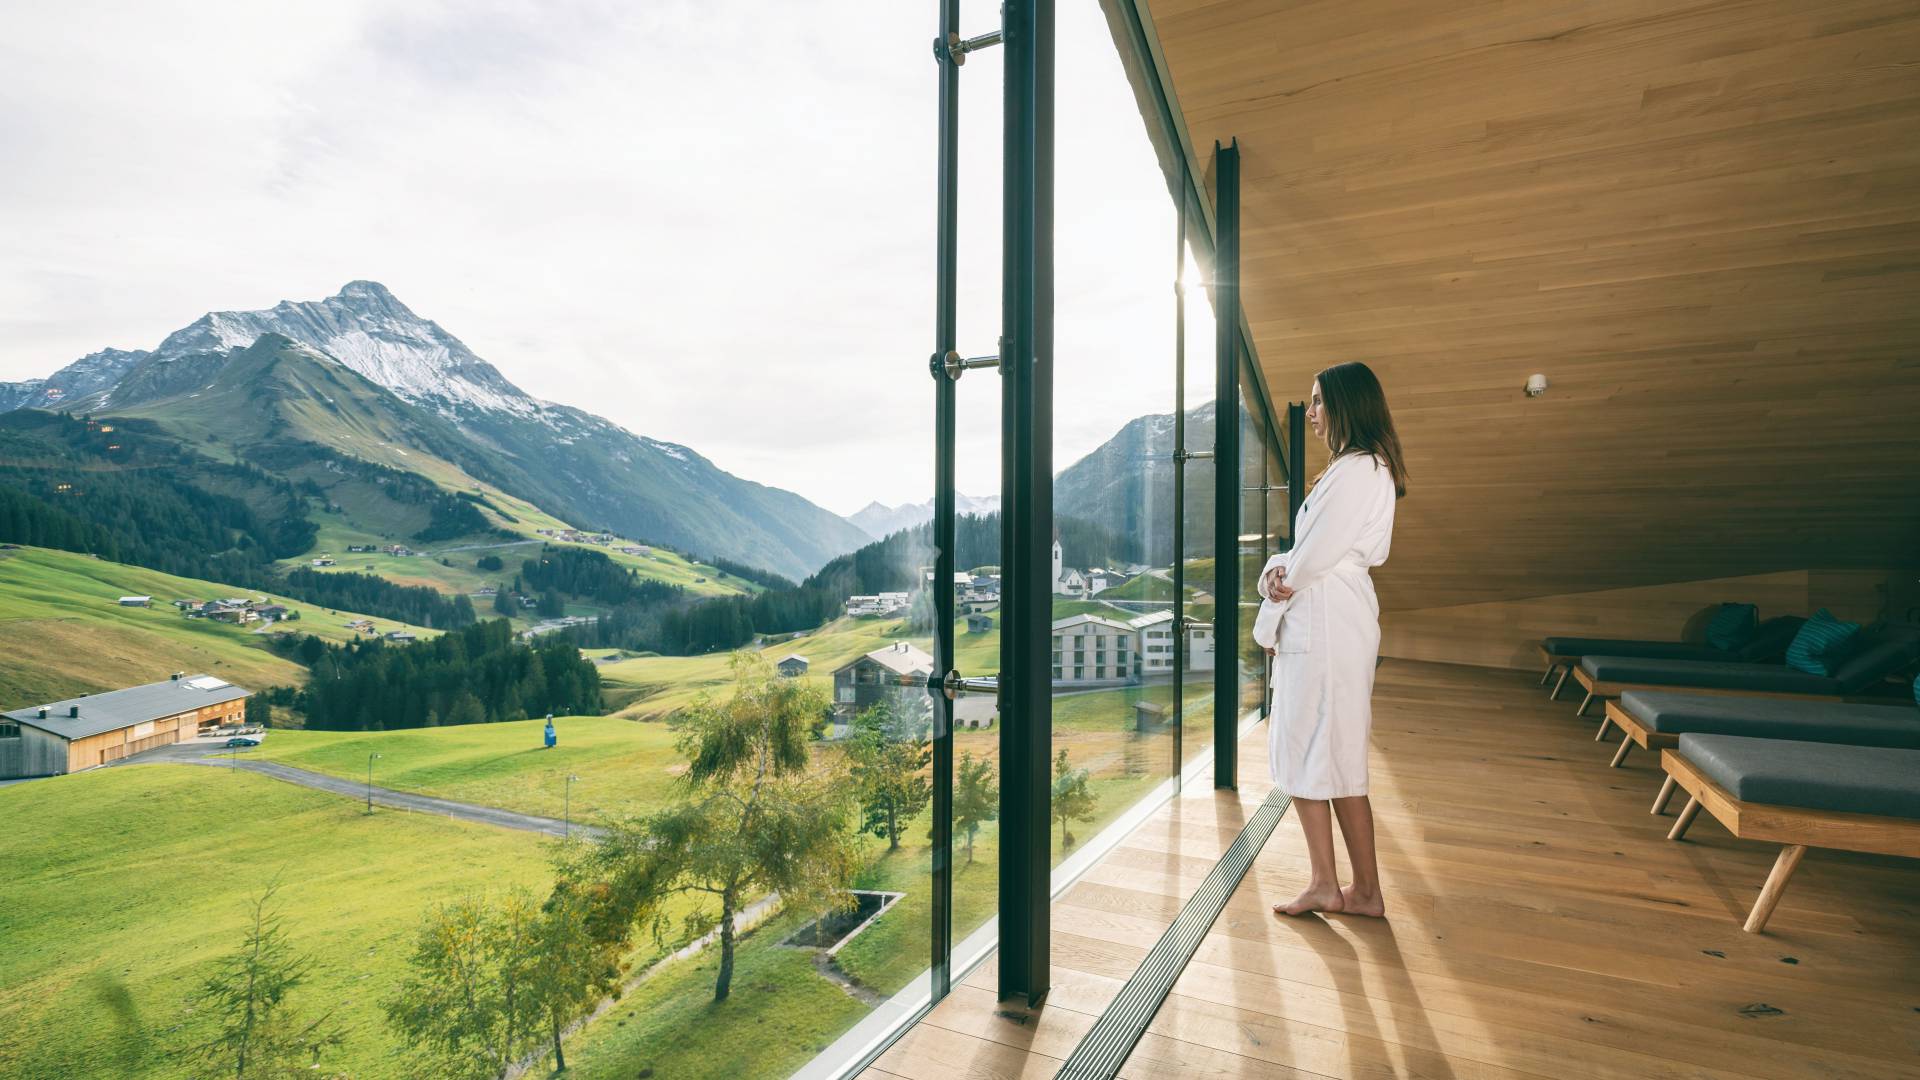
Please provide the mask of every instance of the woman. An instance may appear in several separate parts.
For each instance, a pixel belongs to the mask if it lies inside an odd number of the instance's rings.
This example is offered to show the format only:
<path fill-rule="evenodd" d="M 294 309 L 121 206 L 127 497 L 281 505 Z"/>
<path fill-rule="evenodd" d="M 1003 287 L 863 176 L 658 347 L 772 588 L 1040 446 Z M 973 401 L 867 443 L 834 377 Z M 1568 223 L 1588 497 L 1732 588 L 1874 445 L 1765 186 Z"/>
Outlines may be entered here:
<path fill-rule="evenodd" d="M 1273 908 L 1278 914 L 1299 915 L 1315 911 L 1381 916 L 1385 911 L 1377 874 L 1367 766 L 1371 695 L 1379 645 L 1378 607 L 1368 570 L 1387 559 L 1397 497 L 1404 496 L 1406 476 L 1400 444 L 1378 379 L 1366 365 L 1355 362 L 1332 366 L 1316 376 L 1306 417 L 1315 435 L 1324 440 L 1333 455 L 1299 512 L 1292 549 L 1269 560 L 1257 583 L 1263 602 L 1254 627 L 1254 639 L 1273 656 L 1270 761 L 1274 782 L 1291 796 L 1309 848 L 1312 880 L 1296 898 Z M 1350 858 L 1353 883 L 1342 889 L 1336 876 L 1331 817 L 1337 815 Z"/>

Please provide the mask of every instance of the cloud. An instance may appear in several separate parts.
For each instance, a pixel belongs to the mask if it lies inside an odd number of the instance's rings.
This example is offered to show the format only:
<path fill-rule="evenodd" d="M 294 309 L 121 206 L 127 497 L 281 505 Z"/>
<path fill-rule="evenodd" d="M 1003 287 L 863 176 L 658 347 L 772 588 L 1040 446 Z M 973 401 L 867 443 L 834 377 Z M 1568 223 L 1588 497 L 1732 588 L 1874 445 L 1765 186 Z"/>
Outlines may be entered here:
<path fill-rule="evenodd" d="M 209 308 L 250 308 L 329 295 L 350 278 L 377 278 L 534 394 L 590 409 L 647 435 L 692 445 L 724 467 L 848 513 L 870 501 L 920 501 L 930 493 L 935 79 L 932 7 L 866 0 L 848 3 L 72 4 L 0 15 L 0 140 L 11 161 L 0 173 L 0 378 L 36 377 L 100 346 L 147 347 Z M 1173 211 L 1104 23 L 1092 4 L 1060 11 L 1058 461 L 1063 467 L 1138 414 L 1171 408 Z M 999 62 L 989 51 L 964 69 L 961 349 L 992 352 L 999 322 Z M 961 385 L 961 488 L 988 495 L 998 487 L 997 377 L 976 372 Z"/>

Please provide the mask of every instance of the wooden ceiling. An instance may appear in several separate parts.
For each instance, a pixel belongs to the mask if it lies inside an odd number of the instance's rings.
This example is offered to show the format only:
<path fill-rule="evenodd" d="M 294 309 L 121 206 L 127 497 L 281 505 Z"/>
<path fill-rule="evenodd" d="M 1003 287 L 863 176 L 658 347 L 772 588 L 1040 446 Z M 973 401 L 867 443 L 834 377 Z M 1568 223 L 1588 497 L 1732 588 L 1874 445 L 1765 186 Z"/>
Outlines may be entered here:
<path fill-rule="evenodd" d="M 1429 0 L 1143 0 L 1192 147 L 1238 139 L 1242 150 L 1243 303 L 1275 399 L 1301 399 L 1318 368 L 1360 358 L 1381 373 L 1407 449 L 1412 480 L 1379 588 L 1387 608 L 1417 608 L 1806 568 L 1889 568 L 1920 565 L 1920 3 L 1621 0 L 1434 3 Z M 1552 382 L 1546 396 L 1528 400 L 1521 387 L 1536 372 Z"/>

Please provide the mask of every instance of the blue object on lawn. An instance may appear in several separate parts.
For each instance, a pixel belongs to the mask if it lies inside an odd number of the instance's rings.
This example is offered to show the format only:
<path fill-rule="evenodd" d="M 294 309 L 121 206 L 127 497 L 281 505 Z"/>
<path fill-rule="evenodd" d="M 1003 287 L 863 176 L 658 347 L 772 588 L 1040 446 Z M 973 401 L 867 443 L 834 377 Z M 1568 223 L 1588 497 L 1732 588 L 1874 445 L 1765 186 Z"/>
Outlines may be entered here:
<path fill-rule="evenodd" d="M 557 743 L 557 736 L 553 721 L 551 714 L 547 718 L 544 733 L 544 743 L 546 748 L 553 748 Z"/>

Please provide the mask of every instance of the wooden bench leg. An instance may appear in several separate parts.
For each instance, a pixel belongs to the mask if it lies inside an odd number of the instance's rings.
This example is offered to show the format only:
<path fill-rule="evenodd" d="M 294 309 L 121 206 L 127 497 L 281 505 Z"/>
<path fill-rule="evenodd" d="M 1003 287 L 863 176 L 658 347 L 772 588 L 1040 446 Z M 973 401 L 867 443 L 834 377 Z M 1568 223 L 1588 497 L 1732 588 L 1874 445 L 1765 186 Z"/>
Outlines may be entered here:
<path fill-rule="evenodd" d="M 1555 670 L 1558 665 L 1554 663 L 1549 663 L 1538 684 L 1544 686 L 1552 676 Z"/>
<path fill-rule="evenodd" d="M 1623 732 L 1621 745 L 1610 763 L 1610 767 L 1618 768 L 1622 763 L 1634 745 L 1634 741 Z"/>
<path fill-rule="evenodd" d="M 1576 716 L 1585 717 L 1587 708 L 1594 699 L 1594 693 L 1588 692 L 1585 696 L 1576 710 Z"/>
<path fill-rule="evenodd" d="M 1677 785 L 1677 778 L 1668 774 L 1654 802 L 1650 813 L 1657 816 L 1663 813 Z"/>
<path fill-rule="evenodd" d="M 1743 928 L 1748 933 L 1758 933 L 1762 930 L 1778 903 L 1788 882 L 1806 851 L 1805 845 L 1788 845 L 1782 849 Z"/>
<path fill-rule="evenodd" d="M 1668 839 L 1677 841 L 1681 839 L 1699 812 L 1702 804 L 1698 797 L 1690 795 L 1688 800 L 1668 835 Z"/>
<path fill-rule="evenodd" d="M 1599 728 L 1595 736 L 1594 741 L 1604 741 L 1612 724 L 1610 717 L 1603 715 Z"/>
<path fill-rule="evenodd" d="M 1571 665 L 1561 667 L 1559 677 L 1556 681 L 1550 696 L 1550 700 L 1559 700 L 1563 686 L 1570 676 L 1573 669 Z"/>

